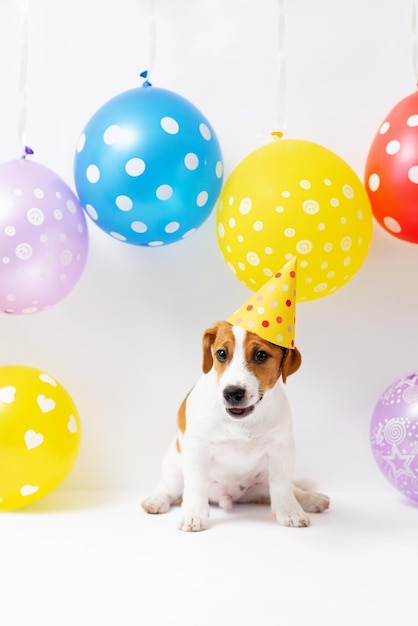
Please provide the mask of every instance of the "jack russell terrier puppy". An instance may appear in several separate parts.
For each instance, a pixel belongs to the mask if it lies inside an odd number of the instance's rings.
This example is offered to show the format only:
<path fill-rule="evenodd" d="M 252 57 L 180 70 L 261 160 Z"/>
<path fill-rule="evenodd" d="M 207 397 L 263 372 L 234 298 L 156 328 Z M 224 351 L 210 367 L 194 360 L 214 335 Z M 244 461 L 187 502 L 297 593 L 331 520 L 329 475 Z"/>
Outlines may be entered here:
<path fill-rule="evenodd" d="M 224 509 L 230 509 L 234 502 L 247 503 L 269 503 L 276 519 L 282 526 L 305 527 L 311 523 L 306 512 L 322 512 L 330 506 L 328 497 L 313 490 L 309 482 L 293 482 L 295 448 L 290 407 L 282 383 L 301 366 L 301 355 L 297 348 L 286 349 L 262 339 L 259 335 L 221 320 L 203 334 L 203 373 L 182 403 L 178 413 L 178 434 L 165 455 L 162 466 L 162 476 L 154 494 L 143 501 L 141 506 L 148 514 L 167 513 L 171 504 L 182 501 L 182 513 L 179 528 L 184 531 L 200 531 L 206 528 L 209 516 L 209 503 L 215 503 Z"/>

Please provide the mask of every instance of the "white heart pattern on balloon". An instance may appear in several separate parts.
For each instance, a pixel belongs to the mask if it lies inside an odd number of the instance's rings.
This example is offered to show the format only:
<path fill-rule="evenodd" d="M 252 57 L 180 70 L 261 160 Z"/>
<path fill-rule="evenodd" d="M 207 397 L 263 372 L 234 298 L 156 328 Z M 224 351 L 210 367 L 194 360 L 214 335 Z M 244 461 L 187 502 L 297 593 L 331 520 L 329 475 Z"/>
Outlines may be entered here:
<path fill-rule="evenodd" d="M 51 398 L 49 398 L 42 394 L 39 394 L 37 398 L 37 403 L 43 413 L 45 413 L 51 411 L 55 408 L 55 401 Z"/>

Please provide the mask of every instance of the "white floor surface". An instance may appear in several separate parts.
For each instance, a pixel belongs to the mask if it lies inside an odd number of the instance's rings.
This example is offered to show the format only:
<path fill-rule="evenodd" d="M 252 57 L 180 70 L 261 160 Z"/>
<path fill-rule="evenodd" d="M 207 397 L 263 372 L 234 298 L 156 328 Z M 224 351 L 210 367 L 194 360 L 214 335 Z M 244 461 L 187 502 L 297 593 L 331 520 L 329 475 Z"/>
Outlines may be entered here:
<path fill-rule="evenodd" d="M 0 623 L 5 626 L 108 626 L 192 626 L 261 625 L 300 626 L 307 623 L 334 626 L 383 626 L 418 623 L 418 507 L 395 493 L 331 493 L 331 508 L 326 513 L 312 516 L 312 527 L 300 529 L 282 528 L 273 521 L 268 507 L 240 505 L 228 513 L 212 507 L 209 530 L 199 533 L 185 533 L 177 530 L 178 508 L 160 516 L 147 516 L 139 506 L 140 493 L 73 492 L 57 491 L 23 510 L 0 514 Z"/>

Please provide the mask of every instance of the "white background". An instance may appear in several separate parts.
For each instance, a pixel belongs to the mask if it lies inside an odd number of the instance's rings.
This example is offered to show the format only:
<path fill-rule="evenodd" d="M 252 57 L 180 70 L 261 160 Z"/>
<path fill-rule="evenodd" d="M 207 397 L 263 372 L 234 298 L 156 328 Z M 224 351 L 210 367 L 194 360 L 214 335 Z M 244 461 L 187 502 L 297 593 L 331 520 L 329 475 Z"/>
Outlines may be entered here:
<path fill-rule="evenodd" d="M 49 311 L 27 317 L 0 316 L 0 363 L 32 365 L 48 372 L 64 385 L 77 404 L 83 427 L 83 446 L 72 473 L 54 493 L 21 510 L 0 515 L 0 620 L 8 625 L 79 626 L 202 626 L 268 623 L 293 626 L 320 622 L 324 626 L 385 626 L 416 621 L 416 504 L 407 501 L 386 482 L 372 458 L 368 432 L 373 407 L 389 383 L 418 369 L 416 273 L 418 246 L 398 241 L 376 225 L 370 252 L 361 270 L 346 286 L 331 296 L 299 305 L 297 313 L 297 344 L 303 353 L 304 367 L 286 384 L 293 408 L 298 455 L 297 474 L 313 476 L 332 500 L 329 512 L 312 518 L 313 527 L 303 530 L 279 528 L 267 507 L 236 506 L 229 514 L 213 507 L 209 531 L 195 534 L 177 532 L 178 509 L 164 516 L 146 516 L 139 506 L 140 496 L 155 485 L 163 452 L 174 433 L 177 406 L 200 372 L 200 335 L 209 324 L 230 314 L 252 294 L 230 274 L 216 245 L 214 214 L 190 239 L 159 249 L 138 248 L 115 241 L 90 222 L 90 254 L 84 274 L 72 293 Z M 405 0 L 286 0 L 286 137 L 315 141 L 339 154 L 362 177 L 368 149 L 380 124 L 392 106 L 415 90 L 411 40 L 412 2 Z M 181 94 L 201 109 L 215 128 L 223 150 L 226 176 L 253 149 L 267 142 L 278 121 L 278 0 L 156 0 L 157 53 L 151 82 Z M 112 96 L 140 84 L 138 74 L 147 67 L 149 56 L 148 2 L 139 0 L 31 0 L 27 143 L 35 150 L 35 158 L 73 185 L 73 158 L 77 137 L 92 114 Z M 0 162 L 21 156 L 17 129 L 18 9 L 17 0 L 0 0 Z"/>
<path fill-rule="evenodd" d="M 200 373 L 202 331 L 214 321 L 228 316 L 252 294 L 228 270 L 216 244 L 214 215 L 188 240 L 158 249 L 139 248 L 115 241 L 89 221 L 90 251 L 85 273 L 70 295 L 48 311 L 30 316 L 1 316 L 0 321 L 1 363 L 38 366 L 57 378 L 69 392 L 78 407 L 83 427 L 83 442 L 78 461 L 61 489 L 112 489 L 146 491 L 157 481 L 162 454 L 174 433 L 177 407 Z M 303 368 L 286 384 L 293 408 L 298 457 L 296 473 L 316 478 L 324 491 L 392 491 L 374 463 L 368 437 L 371 414 L 380 394 L 395 380 L 418 369 L 416 264 L 418 247 L 395 239 L 376 225 L 370 252 L 359 273 L 334 295 L 298 305 L 296 342 L 304 357 Z M 412 3 L 402 0 L 288 0 L 285 5 L 286 105 L 286 137 L 312 140 L 336 152 L 362 177 L 368 150 L 382 119 L 397 102 L 415 90 L 412 38 Z M 268 141 L 278 119 L 278 2 L 271 0 L 156 0 L 156 57 L 151 79 L 154 85 L 170 89 L 189 99 L 208 117 L 216 131 L 223 150 L 226 177 L 247 153 Z M 73 157 L 78 136 L 94 112 L 112 96 L 143 83 L 138 74 L 147 67 L 150 57 L 149 3 L 144 0 L 37 0 L 30 3 L 27 142 L 35 151 L 34 159 L 52 169 L 73 187 Z M 19 61 L 18 2 L 0 0 L 0 54 L 1 80 L 0 123 L 0 161 L 20 157 L 17 110 Z"/>

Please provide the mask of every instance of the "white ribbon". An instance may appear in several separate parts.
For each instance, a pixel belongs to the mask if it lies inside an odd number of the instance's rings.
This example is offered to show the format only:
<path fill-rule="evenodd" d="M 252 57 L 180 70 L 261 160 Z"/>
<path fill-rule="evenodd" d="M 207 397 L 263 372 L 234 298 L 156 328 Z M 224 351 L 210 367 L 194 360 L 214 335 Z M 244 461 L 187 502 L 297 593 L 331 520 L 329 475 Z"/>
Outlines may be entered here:
<path fill-rule="evenodd" d="M 278 100 L 277 131 L 274 135 L 279 137 L 284 133 L 286 116 L 286 65 L 285 42 L 285 0 L 278 0 Z"/>
<path fill-rule="evenodd" d="M 412 61 L 415 78 L 416 83 L 418 83 L 418 52 L 417 29 L 417 0 L 412 0 Z"/>
<path fill-rule="evenodd" d="M 156 19 L 155 4 L 155 0 L 149 0 L 148 22 L 149 44 L 148 74 L 148 78 L 151 74 L 153 69 L 156 55 Z"/>
<path fill-rule="evenodd" d="M 151 85 L 150 79 L 155 59 L 156 53 L 156 25 L 155 4 L 155 0 L 148 0 L 148 17 L 147 21 L 148 23 L 147 27 L 149 43 L 148 65 L 145 71 L 141 72 L 140 76 L 146 79 L 143 86 Z"/>
<path fill-rule="evenodd" d="M 20 58 L 18 86 L 18 135 L 24 157 L 29 152 L 26 144 L 27 120 L 27 87 L 28 53 L 28 35 L 29 13 L 29 0 L 19 0 L 19 54 Z"/>

